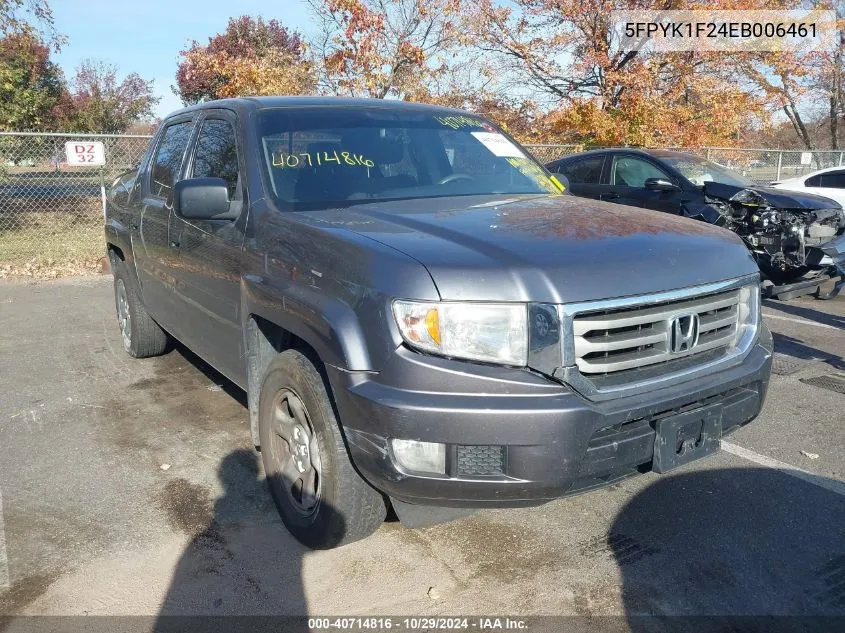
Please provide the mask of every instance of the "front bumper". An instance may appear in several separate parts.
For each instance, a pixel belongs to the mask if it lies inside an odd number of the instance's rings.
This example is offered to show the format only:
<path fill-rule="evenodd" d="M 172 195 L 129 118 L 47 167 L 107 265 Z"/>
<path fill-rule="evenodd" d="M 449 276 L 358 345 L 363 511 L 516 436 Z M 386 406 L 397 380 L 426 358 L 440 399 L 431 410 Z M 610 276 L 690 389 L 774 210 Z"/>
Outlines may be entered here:
<path fill-rule="evenodd" d="M 769 381 L 772 358 L 772 337 L 764 325 L 757 343 L 739 364 L 694 380 L 604 402 L 591 402 L 558 382 L 528 371 L 480 365 L 423 356 L 400 347 L 389 366 L 378 374 L 349 373 L 327 368 L 353 464 L 371 485 L 395 499 L 413 504 L 449 507 L 507 507 L 533 505 L 611 483 L 629 475 L 650 470 L 654 452 L 655 420 L 675 412 L 712 404 L 721 404 L 723 436 L 751 421 L 761 409 Z M 391 437 L 447 444 L 447 476 L 405 473 L 393 460 L 388 446 Z M 472 473 L 472 465 L 489 470 L 492 455 L 501 455 L 499 472 Z"/>

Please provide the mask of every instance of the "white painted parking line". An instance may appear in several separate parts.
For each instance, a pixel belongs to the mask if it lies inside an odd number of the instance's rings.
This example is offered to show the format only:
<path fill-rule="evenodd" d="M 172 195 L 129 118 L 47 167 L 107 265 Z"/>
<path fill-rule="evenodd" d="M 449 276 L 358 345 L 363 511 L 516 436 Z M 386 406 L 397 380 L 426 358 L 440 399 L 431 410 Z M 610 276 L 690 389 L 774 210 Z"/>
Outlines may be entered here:
<path fill-rule="evenodd" d="M 724 451 L 763 466 L 774 469 L 787 475 L 792 476 L 840 495 L 845 496 L 845 482 L 835 480 L 816 475 L 802 469 L 744 448 L 728 442 L 722 441 L 721 446 Z"/>
<path fill-rule="evenodd" d="M 0 590 L 8 589 L 10 583 L 8 563 L 5 535 L 5 530 L 3 513 L 2 492 L 0 489 Z"/>
<path fill-rule="evenodd" d="M 773 315 L 764 311 L 763 314 L 764 318 L 769 319 L 773 319 L 787 321 L 804 325 L 813 326 L 827 329 L 840 330 L 840 328 L 826 324 L 819 323 L 799 318 L 786 317 L 777 315 Z"/>

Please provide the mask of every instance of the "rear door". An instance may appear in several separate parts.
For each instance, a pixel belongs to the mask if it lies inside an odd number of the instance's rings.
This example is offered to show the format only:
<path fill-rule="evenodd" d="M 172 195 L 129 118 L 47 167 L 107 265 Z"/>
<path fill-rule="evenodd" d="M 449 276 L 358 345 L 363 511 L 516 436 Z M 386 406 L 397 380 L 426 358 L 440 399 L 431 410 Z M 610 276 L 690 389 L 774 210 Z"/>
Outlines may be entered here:
<path fill-rule="evenodd" d="M 186 178 L 216 177 L 225 180 L 228 185 L 230 204 L 242 211 L 236 220 L 204 220 L 184 218 L 173 212 L 170 224 L 170 238 L 178 255 L 178 270 L 176 274 L 176 301 L 181 323 L 186 325 L 179 335 L 187 345 L 223 373 L 237 382 L 243 378 L 245 372 L 241 326 L 240 282 L 241 256 L 246 218 L 245 186 L 234 112 L 223 110 L 208 110 L 199 123 L 199 130 L 189 156 L 185 173 Z"/>
<path fill-rule="evenodd" d="M 645 181 L 651 178 L 660 178 L 678 185 L 673 178 L 653 160 L 644 156 L 624 153 L 615 153 L 610 156 L 609 175 L 609 186 L 601 199 L 631 206 L 637 206 L 679 214 L 682 191 L 656 191 L 645 187 Z"/>
<path fill-rule="evenodd" d="M 193 128 L 193 119 L 189 116 L 168 121 L 158 137 L 157 144 L 145 174 L 141 177 L 140 211 L 136 221 L 131 227 L 135 263 L 145 307 L 156 320 L 172 332 L 175 322 L 173 311 L 173 289 L 175 265 L 175 254 L 169 244 L 169 222 L 173 199 L 173 186 L 180 177 L 188 144 Z"/>
<path fill-rule="evenodd" d="M 569 190 L 573 195 L 596 199 L 601 197 L 603 186 L 602 176 L 605 159 L 605 154 L 596 154 L 575 158 L 565 162 L 558 167 L 556 172 L 566 177 L 569 183 Z"/>

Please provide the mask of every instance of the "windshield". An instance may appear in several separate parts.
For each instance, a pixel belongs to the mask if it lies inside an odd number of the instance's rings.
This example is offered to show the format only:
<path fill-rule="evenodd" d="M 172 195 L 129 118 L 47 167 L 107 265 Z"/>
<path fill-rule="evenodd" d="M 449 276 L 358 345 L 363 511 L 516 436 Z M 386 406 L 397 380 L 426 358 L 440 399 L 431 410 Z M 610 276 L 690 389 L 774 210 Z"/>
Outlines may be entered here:
<path fill-rule="evenodd" d="M 703 186 L 705 182 L 713 182 L 742 187 L 746 187 L 752 184 L 741 175 L 732 170 L 707 160 L 694 156 L 682 154 L 661 157 L 664 161 L 672 166 L 695 185 Z"/>
<path fill-rule="evenodd" d="M 485 194 L 559 194 L 561 189 L 553 177 L 527 153 L 487 121 L 470 115 L 387 111 L 381 108 L 328 107 L 308 109 L 269 109 L 258 112 L 258 127 L 266 169 L 274 198 L 282 208 L 307 209 L 342 206 L 358 201 L 391 200 Z"/>

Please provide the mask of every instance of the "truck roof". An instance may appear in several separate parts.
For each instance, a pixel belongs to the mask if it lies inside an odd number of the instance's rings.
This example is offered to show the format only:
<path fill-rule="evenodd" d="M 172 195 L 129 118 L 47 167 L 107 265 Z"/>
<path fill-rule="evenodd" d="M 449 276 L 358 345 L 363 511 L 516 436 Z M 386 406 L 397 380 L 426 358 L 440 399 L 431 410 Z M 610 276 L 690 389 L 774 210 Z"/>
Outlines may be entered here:
<path fill-rule="evenodd" d="M 348 107 L 377 108 L 396 111 L 421 112 L 438 112 L 456 115 L 462 115 L 473 114 L 463 110 L 442 106 L 385 99 L 365 98 L 355 98 L 324 96 L 255 96 L 223 99 L 204 102 L 174 111 L 168 114 L 167 118 L 187 112 L 212 108 L 223 108 L 233 110 L 237 112 L 246 112 L 268 108 L 282 108 L 286 107 L 297 108 L 322 107 Z"/>

